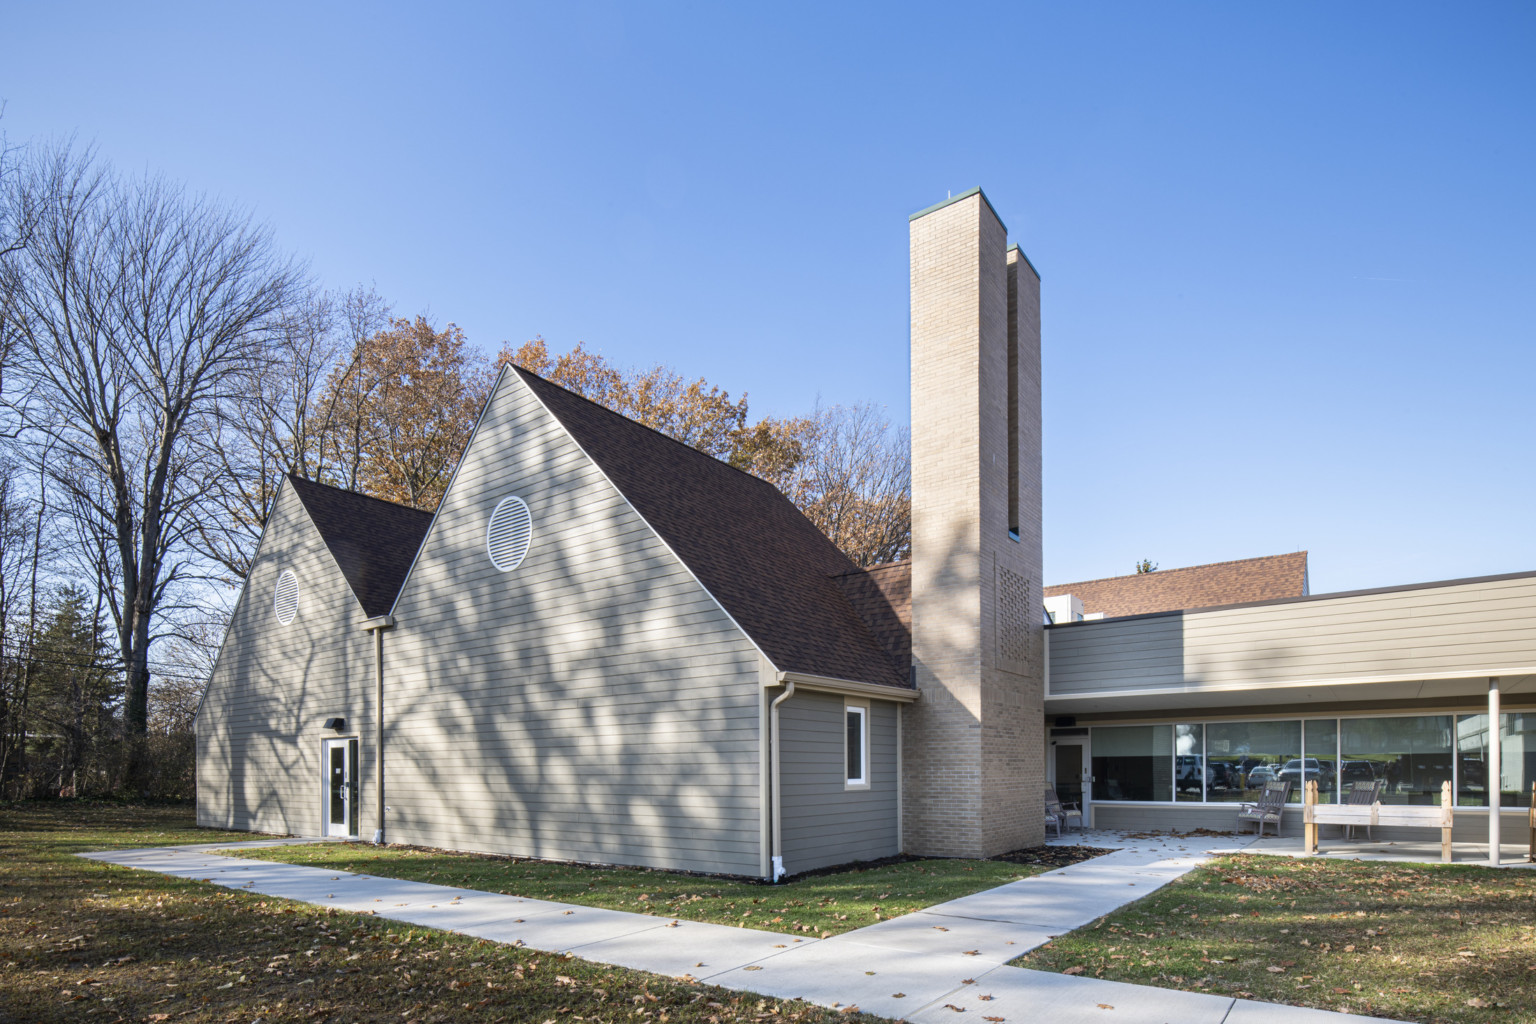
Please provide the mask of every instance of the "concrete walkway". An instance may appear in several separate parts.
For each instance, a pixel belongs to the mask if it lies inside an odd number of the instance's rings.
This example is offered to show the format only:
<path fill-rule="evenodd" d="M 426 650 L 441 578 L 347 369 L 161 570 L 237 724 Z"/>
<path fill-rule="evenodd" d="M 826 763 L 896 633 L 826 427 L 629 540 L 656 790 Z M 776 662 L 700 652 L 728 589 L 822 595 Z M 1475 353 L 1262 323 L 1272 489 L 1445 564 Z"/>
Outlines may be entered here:
<path fill-rule="evenodd" d="M 90 859 L 346 910 L 660 974 L 687 977 L 737 990 L 860 1010 L 919 1024 L 1015 1024 L 1044 1019 L 1056 1024 L 1345 1024 L 1372 1018 L 1009 967 L 1006 961 L 1155 890 L 1209 858 L 1196 841 L 1095 832 L 1086 844 L 1119 847 L 1113 854 L 995 888 L 825 940 L 643 915 L 323 869 L 219 856 L 217 850 L 285 845 L 294 840 L 271 840 L 81 854 Z"/>
<path fill-rule="evenodd" d="M 1320 840 L 1318 859 L 1427 864 L 1441 865 L 1441 848 L 1438 838 L 1430 840 L 1347 840 L 1325 837 Z M 1242 852 L 1298 858 L 1309 856 L 1303 851 L 1303 841 L 1300 836 L 1267 837 L 1235 846 L 1213 839 L 1212 853 Z M 1501 843 L 1501 869 L 1536 869 L 1536 864 L 1528 860 L 1528 841 L 1522 836 L 1520 841 Z M 1453 843 L 1452 864 L 1488 867 L 1488 845 L 1484 843 L 1459 843 Z"/>

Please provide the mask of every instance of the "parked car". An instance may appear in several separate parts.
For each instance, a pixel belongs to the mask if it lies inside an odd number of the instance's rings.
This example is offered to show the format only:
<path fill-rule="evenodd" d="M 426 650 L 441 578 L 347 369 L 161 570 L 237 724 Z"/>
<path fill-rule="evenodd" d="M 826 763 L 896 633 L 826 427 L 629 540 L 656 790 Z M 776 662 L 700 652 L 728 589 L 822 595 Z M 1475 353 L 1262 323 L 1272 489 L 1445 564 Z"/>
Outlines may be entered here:
<path fill-rule="evenodd" d="M 1224 789 L 1230 789 L 1241 788 L 1241 772 L 1231 762 L 1221 761 L 1213 761 L 1208 764 L 1208 785 L 1213 788 Z"/>
<path fill-rule="evenodd" d="M 1276 780 L 1291 783 L 1293 791 L 1303 791 L 1306 782 L 1314 781 L 1318 782 L 1320 791 L 1325 794 L 1334 791 L 1334 770 L 1332 762 L 1320 760 L 1316 758 L 1292 758 L 1275 775 Z"/>
<path fill-rule="evenodd" d="M 1340 762 L 1340 777 L 1343 782 L 1354 782 L 1358 781 L 1367 782 L 1374 781 L 1378 776 L 1376 763 L 1370 760 L 1358 759 L 1348 759 Z"/>
<path fill-rule="evenodd" d="M 1204 783 L 1208 785 L 1213 781 L 1212 770 L 1207 766 L 1202 766 L 1203 758 L 1198 754 L 1177 755 L 1175 779 L 1177 788 L 1184 791 L 1200 791 L 1202 784 L 1202 774 Z"/>
<path fill-rule="evenodd" d="M 1246 775 L 1246 788 L 1260 788 L 1277 777 L 1279 769 L 1275 765 L 1261 764 L 1252 768 Z"/>

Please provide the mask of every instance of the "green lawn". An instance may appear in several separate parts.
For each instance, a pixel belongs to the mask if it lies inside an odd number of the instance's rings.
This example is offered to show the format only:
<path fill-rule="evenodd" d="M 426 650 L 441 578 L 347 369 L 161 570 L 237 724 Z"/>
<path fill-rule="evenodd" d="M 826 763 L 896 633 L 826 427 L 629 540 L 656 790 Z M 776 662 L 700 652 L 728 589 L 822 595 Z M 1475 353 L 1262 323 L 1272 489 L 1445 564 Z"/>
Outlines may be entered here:
<path fill-rule="evenodd" d="M 246 839 L 250 836 L 195 829 L 191 809 L 62 803 L 0 805 L 0 1021 L 45 1024 L 56 1021 L 145 1022 L 366 1022 L 400 1024 L 515 1021 L 710 1024 L 745 1022 L 824 1024 L 868 1017 L 749 995 L 298 903 L 81 859 L 73 853 L 101 849 Z"/>
<path fill-rule="evenodd" d="M 765 930 L 822 936 L 840 933 L 1049 870 L 1048 866 L 981 860 L 923 860 L 807 877 L 772 886 L 757 883 L 636 868 L 602 868 L 411 848 L 329 843 L 229 852 L 233 855 L 341 870 L 689 920 L 737 925 Z"/>
<path fill-rule="evenodd" d="M 1469 867 L 1296 860 L 1281 857 L 1235 856 L 1217 859 L 1153 894 L 1014 961 L 1019 966 L 1422 1022 L 1536 1022 L 1536 872 Z"/>

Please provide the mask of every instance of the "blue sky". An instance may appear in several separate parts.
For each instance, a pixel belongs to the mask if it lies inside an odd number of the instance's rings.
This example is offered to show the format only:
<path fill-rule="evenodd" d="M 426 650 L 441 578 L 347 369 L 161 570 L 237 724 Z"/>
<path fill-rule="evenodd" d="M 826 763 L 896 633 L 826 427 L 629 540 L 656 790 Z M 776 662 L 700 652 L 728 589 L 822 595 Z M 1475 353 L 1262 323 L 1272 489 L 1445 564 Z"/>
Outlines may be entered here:
<path fill-rule="evenodd" d="M 1309 548 L 1314 592 L 1536 568 L 1533 382 L 1536 370 L 1536 4 L 1028 3 L 982 6 L 728 4 L 11 5 L 0 85 L 10 142 L 73 132 L 121 167 L 158 171 L 255 210 L 327 285 L 372 282 L 403 311 L 457 322 L 485 350 L 540 334 L 560 350 L 580 340 L 622 363 L 663 362 L 750 396 L 755 413 L 792 414 L 822 402 L 875 401 L 908 416 L 906 214 L 980 183 L 1044 277 L 1047 582 L 1122 574 L 1145 556 L 1167 567 Z"/>

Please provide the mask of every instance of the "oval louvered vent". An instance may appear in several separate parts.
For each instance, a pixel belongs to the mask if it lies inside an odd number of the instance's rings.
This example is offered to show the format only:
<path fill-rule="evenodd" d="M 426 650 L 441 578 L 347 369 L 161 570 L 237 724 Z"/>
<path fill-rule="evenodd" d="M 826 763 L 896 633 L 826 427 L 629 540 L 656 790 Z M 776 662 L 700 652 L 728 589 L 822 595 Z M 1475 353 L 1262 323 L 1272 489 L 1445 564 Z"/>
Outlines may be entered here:
<path fill-rule="evenodd" d="M 492 514 L 487 530 L 487 549 L 491 560 L 498 569 L 505 572 L 516 569 L 526 556 L 531 541 L 532 527 L 531 514 L 527 506 L 520 498 L 513 496 L 501 501 Z"/>
<path fill-rule="evenodd" d="M 292 571 L 284 569 L 278 578 L 274 593 L 274 610 L 279 622 L 285 625 L 290 624 L 296 615 L 298 603 L 298 585 L 296 577 Z"/>

